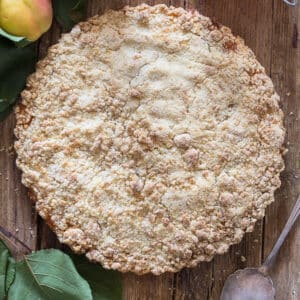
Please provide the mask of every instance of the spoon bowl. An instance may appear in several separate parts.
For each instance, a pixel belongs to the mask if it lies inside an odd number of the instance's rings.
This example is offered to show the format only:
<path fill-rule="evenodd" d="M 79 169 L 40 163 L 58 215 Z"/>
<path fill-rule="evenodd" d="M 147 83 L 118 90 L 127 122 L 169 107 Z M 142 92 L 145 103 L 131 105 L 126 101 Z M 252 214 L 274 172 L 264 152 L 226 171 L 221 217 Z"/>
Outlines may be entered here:
<path fill-rule="evenodd" d="M 229 276 L 226 281 L 222 291 L 221 300 L 258 300 L 256 299 L 265 300 L 275 300 L 275 291 L 272 280 L 269 276 L 262 273 L 259 269 L 255 268 L 247 268 L 242 270 L 239 270 Z"/>
<path fill-rule="evenodd" d="M 278 252 L 284 241 L 300 214 L 300 196 L 299 196 L 282 231 L 271 252 L 263 264 L 260 268 L 248 268 L 241 270 L 239 270 L 232 274 L 228 277 L 223 288 L 220 300 L 275 300 L 275 291 L 272 280 L 268 275 L 268 271 L 274 262 Z"/>

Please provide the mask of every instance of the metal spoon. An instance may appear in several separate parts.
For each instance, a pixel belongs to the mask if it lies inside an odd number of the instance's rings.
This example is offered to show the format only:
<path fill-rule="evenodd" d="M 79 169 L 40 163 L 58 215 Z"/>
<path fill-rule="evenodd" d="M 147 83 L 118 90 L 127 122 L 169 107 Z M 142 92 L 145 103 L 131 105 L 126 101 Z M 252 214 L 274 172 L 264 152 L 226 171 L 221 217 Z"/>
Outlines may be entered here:
<path fill-rule="evenodd" d="M 248 268 L 241 270 L 239 270 L 232 274 L 228 277 L 223 288 L 220 300 L 275 300 L 275 291 L 272 280 L 268 275 L 268 271 L 272 265 L 280 248 L 293 225 L 296 221 L 300 213 L 300 196 L 299 196 L 292 210 L 289 218 L 285 226 L 273 248 L 271 252 L 263 264 L 260 268 Z"/>
<path fill-rule="evenodd" d="M 298 1 L 296 0 L 288 1 L 290 0 L 282 0 L 287 4 L 293 6 L 295 6 L 296 5 Z"/>

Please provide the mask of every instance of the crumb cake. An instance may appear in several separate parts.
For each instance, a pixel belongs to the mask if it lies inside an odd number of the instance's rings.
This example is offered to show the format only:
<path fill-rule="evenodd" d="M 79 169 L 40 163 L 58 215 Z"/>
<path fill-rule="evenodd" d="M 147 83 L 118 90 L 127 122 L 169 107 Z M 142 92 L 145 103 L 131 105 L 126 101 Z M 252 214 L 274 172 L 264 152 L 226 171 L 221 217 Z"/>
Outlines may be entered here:
<path fill-rule="evenodd" d="M 56 234 L 61 242 L 68 245 L 77 253 L 85 253 L 90 260 L 101 263 L 104 267 L 125 272 L 130 271 L 138 274 L 175 272 L 184 267 L 192 267 L 227 251 L 230 245 L 240 242 L 245 232 L 252 231 L 256 221 L 264 216 L 266 206 L 274 200 L 274 192 L 280 185 L 279 176 L 284 167 L 282 156 L 285 131 L 283 127 L 283 114 L 279 106 L 279 97 L 264 69 L 241 38 L 233 36 L 230 29 L 214 22 L 197 12 L 161 5 L 152 6 L 140 5 L 106 13 L 76 25 L 70 33 L 63 35 L 58 43 L 50 48 L 46 57 L 37 64 L 36 72 L 29 77 L 21 101 L 16 109 L 17 124 L 15 130 L 16 137 L 17 165 L 23 172 L 22 181 L 29 189 L 37 210 Z"/>

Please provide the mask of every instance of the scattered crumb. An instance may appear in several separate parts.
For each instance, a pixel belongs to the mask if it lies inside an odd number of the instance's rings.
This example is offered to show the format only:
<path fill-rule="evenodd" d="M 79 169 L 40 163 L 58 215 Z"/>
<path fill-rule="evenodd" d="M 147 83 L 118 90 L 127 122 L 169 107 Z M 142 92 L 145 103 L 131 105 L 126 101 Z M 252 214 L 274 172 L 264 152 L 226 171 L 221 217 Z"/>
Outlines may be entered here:
<path fill-rule="evenodd" d="M 254 243 L 258 243 L 260 241 L 258 239 L 254 239 Z"/>
<path fill-rule="evenodd" d="M 287 92 L 286 95 L 287 96 L 289 97 L 291 94 L 291 92 Z"/>
<path fill-rule="evenodd" d="M 19 228 L 16 228 L 15 231 L 16 233 L 19 232 Z"/>
<path fill-rule="evenodd" d="M 241 261 L 244 262 L 247 260 L 245 256 L 241 256 Z"/>

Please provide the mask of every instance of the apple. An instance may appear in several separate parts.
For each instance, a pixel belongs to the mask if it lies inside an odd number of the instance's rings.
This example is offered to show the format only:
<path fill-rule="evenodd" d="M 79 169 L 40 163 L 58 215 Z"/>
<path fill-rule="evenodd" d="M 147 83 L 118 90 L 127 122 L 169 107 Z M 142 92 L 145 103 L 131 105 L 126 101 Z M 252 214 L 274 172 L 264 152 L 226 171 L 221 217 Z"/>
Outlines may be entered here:
<path fill-rule="evenodd" d="M 50 28 L 52 21 L 53 14 L 52 11 L 52 5 L 50 0 L 0 0 L 0 28 L 1 28 L 8 33 L 17 36 L 25 37 L 28 41 L 33 41 L 37 40 L 40 36 Z"/>

